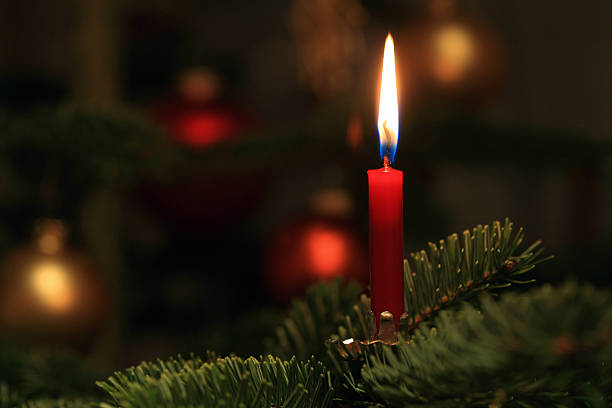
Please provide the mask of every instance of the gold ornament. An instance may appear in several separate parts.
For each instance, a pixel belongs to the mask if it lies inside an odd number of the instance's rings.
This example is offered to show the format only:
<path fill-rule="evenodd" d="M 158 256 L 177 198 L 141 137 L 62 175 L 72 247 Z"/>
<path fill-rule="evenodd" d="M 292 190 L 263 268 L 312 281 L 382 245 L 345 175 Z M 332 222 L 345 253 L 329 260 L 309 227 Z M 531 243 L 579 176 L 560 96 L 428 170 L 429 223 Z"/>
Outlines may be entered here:
<path fill-rule="evenodd" d="M 0 276 L 0 325 L 4 330 L 33 339 L 80 343 L 90 341 L 107 314 L 107 299 L 105 287 L 89 260 L 78 252 L 66 248 L 65 243 L 67 235 L 65 226 L 59 220 L 44 220 L 39 223 L 36 229 L 34 242 L 10 253 L 7 258 Z"/>
<path fill-rule="evenodd" d="M 434 100 L 441 98 L 479 104 L 485 102 L 500 90 L 505 74 L 505 53 L 502 43 L 489 24 L 478 16 L 460 8 L 459 3 L 451 0 L 433 0 L 428 3 L 429 7 L 419 20 L 409 26 L 399 40 L 404 45 L 401 56 L 405 79 L 403 100 L 405 104 L 414 105 L 419 101 L 434 96 Z"/>

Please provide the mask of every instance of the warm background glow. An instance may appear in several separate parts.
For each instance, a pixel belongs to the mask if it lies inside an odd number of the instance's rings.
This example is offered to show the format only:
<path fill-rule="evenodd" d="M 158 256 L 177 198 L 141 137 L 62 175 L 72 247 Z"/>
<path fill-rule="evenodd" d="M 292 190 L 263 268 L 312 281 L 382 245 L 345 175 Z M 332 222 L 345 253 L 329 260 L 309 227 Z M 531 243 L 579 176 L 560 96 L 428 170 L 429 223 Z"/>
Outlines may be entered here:
<path fill-rule="evenodd" d="M 452 84 L 461 78 L 470 67 L 476 56 L 475 44 L 471 34 L 462 26 L 455 24 L 443 27 L 434 35 L 433 42 L 433 57 L 432 66 L 433 72 L 437 79 L 444 83 Z"/>
<path fill-rule="evenodd" d="M 395 67 L 394 42 L 390 34 L 388 34 L 385 44 L 384 53 L 379 104 L 378 125 L 378 131 L 380 143 L 381 159 L 387 154 L 392 162 L 393 160 L 398 141 L 399 126 L 398 113 L 398 104 L 396 80 Z M 387 132 L 385 132 L 385 122 L 386 124 Z"/>
<path fill-rule="evenodd" d="M 30 282 L 33 290 L 40 302 L 53 312 L 63 312 L 70 309 L 74 301 L 74 288 L 69 275 L 65 267 L 58 263 L 52 262 L 43 262 L 34 266 L 30 276 Z"/>
<path fill-rule="evenodd" d="M 342 232 L 323 226 L 313 226 L 306 236 L 306 244 L 309 258 L 315 273 L 322 278 L 330 278 L 339 274 L 346 265 L 349 254 L 349 246 L 346 237 Z"/>

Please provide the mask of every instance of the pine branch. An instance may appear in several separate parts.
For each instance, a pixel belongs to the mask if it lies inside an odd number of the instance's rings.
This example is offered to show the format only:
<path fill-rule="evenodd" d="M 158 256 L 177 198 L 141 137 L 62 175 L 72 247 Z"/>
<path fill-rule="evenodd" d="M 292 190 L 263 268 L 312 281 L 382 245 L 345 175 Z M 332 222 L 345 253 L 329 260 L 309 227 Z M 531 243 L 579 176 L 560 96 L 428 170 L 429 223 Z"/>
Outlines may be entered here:
<path fill-rule="evenodd" d="M 461 241 L 456 233 L 437 244 L 430 243 L 429 250 L 411 254 L 410 260 L 405 261 L 405 303 L 408 311 L 403 317 L 401 327 L 404 336 L 409 337 L 420 322 L 431 320 L 440 310 L 457 306 L 463 301 L 474 300 L 480 292 L 506 288 L 513 284 L 527 284 L 533 280 L 519 280 L 520 276 L 534 268 L 536 264 L 550 258 L 541 258 L 540 240 L 520 252 L 519 248 L 525 239 L 522 228 L 513 234 L 513 225 L 507 218 L 503 224 L 494 221 L 491 226 L 476 226 L 471 234 L 465 230 Z M 277 330 L 277 339 L 270 351 L 287 358 L 293 355 L 303 359 L 311 355 L 324 360 L 336 376 L 343 379 L 339 390 L 352 398 L 361 394 L 359 367 L 366 359 L 365 355 L 370 347 L 351 347 L 343 344 L 342 340 L 349 338 L 361 340 L 372 338 L 374 331 L 369 298 L 363 294 L 358 301 L 358 287 L 343 288 L 339 280 L 332 283 L 320 283 L 309 290 L 305 300 L 294 303 L 285 322 Z M 330 338 L 336 342 L 327 345 L 325 340 Z M 354 362 L 350 364 L 343 361 L 346 357 Z M 376 347 L 368 352 L 376 353 Z"/>
<path fill-rule="evenodd" d="M 406 312 L 400 321 L 400 331 L 406 338 L 410 338 L 420 323 L 431 321 L 440 311 L 456 307 L 465 301 L 477 301 L 477 295 L 485 291 L 495 291 L 506 288 L 514 284 L 528 284 L 534 280 L 518 280 L 520 276 L 530 271 L 539 263 L 551 258 L 541 258 L 540 240 L 519 252 L 519 248 L 525 239 L 522 227 L 514 235 L 512 223 L 507 218 L 503 225 L 496 221 L 490 226 L 476 226 L 471 234 L 468 230 L 464 231 L 461 241 L 456 233 L 437 244 L 429 243 L 429 251 L 424 250 L 410 254 L 410 260 L 405 260 L 405 302 Z M 361 365 L 368 361 L 370 355 L 380 357 L 380 344 L 361 345 L 344 339 L 365 340 L 372 339 L 375 331 L 369 298 L 363 297 L 345 317 L 336 334 L 331 336 L 332 342 L 328 343 L 327 364 L 336 376 L 342 379 L 338 387 L 339 398 L 344 400 L 369 399 L 361 385 Z"/>
<path fill-rule="evenodd" d="M 537 241 L 519 253 L 519 248 L 524 240 L 523 227 L 513 234 L 513 224 L 506 218 L 504 224 L 494 220 L 491 226 L 477 225 L 471 233 L 465 229 L 460 240 L 458 234 L 452 234 L 445 240 L 440 240 L 438 245 L 429 242 L 429 251 L 423 250 L 410 254 L 410 260 L 404 260 L 404 299 L 406 312 L 401 317 L 399 328 L 404 337 L 408 338 L 420 323 L 430 320 L 442 310 L 454 307 L 465 301 L 474 300 L 482 291 L 495 291 L 509 287 L 514 284 L 528 284 L 534 282 L 534 278 L 521 280 L 521 276 L 532 270 L 537 264 L 552 258 L 552 256 L 541 258 L 543 248 L 539 248 L 541 241 Z M 341 340 L 349 338 L 364 340 L 371 339 L 375 330 L 373 326 L 369 299 L 363 296 L 346 314 L 336 335 L 332 335 L 332 339 Z M 344 354 L 348 354 L 355 359 L 355 349 L 344 348 Z"/>
<path fill-rule="evenodd" d="M 45 350 L 44 349 L 30 350 L 5 339 L 0 338 L 0 407 L 4 407 L 1 401 L 8 401 L 8 394 L 18 394 L 18 401 L 48 401 L 59 400 L 57 398 L 86 400 L 102 395 L 94 384 L 95 379 L 100 378 L 101 373 L 88 366 L 81 356 L 71 351 L 54 348 Z M 10 406 L 19 406 L 16 403 Z"/>
<path fill-rule="evenodd" d="M 381 353 L 369 355 L 362 371 L 366 389 L 390 407 L 528 407 L 573 406 L 604 407 L 612 402 L 612 297 L 610 293 L 570 284 L 557 289 L 548 286 L 523 294 L 507 294 L 497 303 L 489 295 L 481 298 L 479 309 L 467 304 L 458 312 L 442 311 L 431 325 L 422 325 L 410 342 L 401 342 L 395 350 L 388 346 L 380 345 Z"/>
<path fill-rule="evenodd" d="M 143 363 L 124 372 L 117 372 L 105 382 L 97 382 L 114 399 L 114 405 L 122 408 L 169 407 L 197 406 L 203 408 L 214 408 L 222 406 L 264 408 L 275 406 L 288 408 L 307 407 L 329 407 L 332 401 L 333 391 L 330 374 L 322 363 L 313 361 L 301 362 L 294 358 L 287 362 L 271 356 L 258 359 L 251 357 L 245 360 L 233 356 L 208 362 L 196 357 L 186 360 L 180 357 L 155 363 Z"/>
<path fill-rule="evenodd" d="M 451 235 L 437 244 L 429 242 L 427 250 L 411 253 L 409 259 L 404 261 L 405 295 L 405 319 L 402 332 L 407 335 L 418 326 L 420 322 L 430 319 L 440 310 L 472 298 L 481 291 L 506 288 L 514 284 L 526 284 L 534 282 L 534 279 L 521 279 L 521 275 L 530 271 L 539 263 L 553 257 L 540 258 L 543 251 L 538 240 L 525 249 L 519 252 L 519 248 L 525 239 L 522 226 L 513 235 L 513 224 L 507 217 L 503 225 L 497 220 L 490 225 L 479 225 L 471 231 L 465 229 L 460 238 L 457 233 Z"/>
<path fill-rule="evenodd" d="M 90 399 L 80 398 L 70 398 L 72 399 L 43 397 L 31 398 L 27 398 L 11 389 L 6 383 L 0 383 L 0 408 L 93 408 L 98 407 L 97 403 Z"/>
<path fill-rule="evenodd" d="M 21 117 L 0 113 L 0 128 L 4 129 L 0 143 L 0 166 L 3 172 L 3 182 L 9 187 L 6 194 L 18 203 L 40 195 L 40 183 L 55 183 L 60 198 L 74 203 L 76 194 L 97 187 L 125 187 L 143 179 L 161 179 L 168 174 L 168 168 L 176 163 L 178 153 L 162 132 L 142 116 L 131 112 L 112 111 L 100 112 L 94 109 L 67 108 L 43 110 Z"/>
<path fill-rule="evenodd" d="M 323 282 L 316 284 L 309 288 L 304 299 L 294 300 L 286 318 L 276 331 L 276 339 L 269 341 L 268 350 L 274 354 L 286 358 L 293 356 L 303 360 L 312 356 L 323 358 L 326 354 L 325 341 L 338 330 L 338 326 L 343 324 L 346 315 L 354 313 L 354 305 L 363 289 L 353 282 L 344 283 L 340 278 L 330 282 Z"/>

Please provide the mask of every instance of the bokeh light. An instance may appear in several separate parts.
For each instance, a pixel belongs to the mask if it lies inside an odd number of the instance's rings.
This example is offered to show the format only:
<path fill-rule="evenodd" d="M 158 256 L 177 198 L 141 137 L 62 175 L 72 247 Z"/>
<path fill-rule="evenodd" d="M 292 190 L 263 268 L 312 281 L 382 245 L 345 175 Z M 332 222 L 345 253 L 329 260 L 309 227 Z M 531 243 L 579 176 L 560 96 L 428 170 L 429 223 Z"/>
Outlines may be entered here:
<path fill-rule="evenodd" d="M 48 261 L 43 261 L 33 266 L 29 280 L 32 289 L 38 300 L 50 311 L 54 313 L 62 313 L 68 311 L 74 303 L 75 299 L 75 288 L 68 271 L 66 267 L 58 262 Z"/>
<path fill-rule="evenodd" d="M 329 278 L 340 274 L 342 270 L 347 265 L 348 247 L 346 235 L 337 230 L 331 229 L 323 225 L 313 225 L 305 236 L 306 246 L 308 254 L 308 258 L 312 266 L 313 271 L 319 278 Z"/>
<path fill-rule="evenodd" d="M 433 74 L 441 83 L 448 84 L 454 83 L 462 78 L 471 66 L 475 59 L 476 51 L 474 40 L 470 32 L 463 26 L 456 24 L 451 24 L 440 27 L 438 31 L 433 34 Z"/>

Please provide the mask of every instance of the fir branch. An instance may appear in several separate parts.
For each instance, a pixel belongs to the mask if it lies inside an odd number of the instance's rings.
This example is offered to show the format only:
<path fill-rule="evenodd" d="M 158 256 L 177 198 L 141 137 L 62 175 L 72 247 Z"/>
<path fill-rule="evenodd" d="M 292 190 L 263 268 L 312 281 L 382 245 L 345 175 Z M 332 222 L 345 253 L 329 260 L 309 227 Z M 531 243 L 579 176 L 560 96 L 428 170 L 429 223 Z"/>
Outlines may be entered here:
<path fill-rule="evenodd" d="M 403 331 L 406 336 L 421 322 L 430 319 L 440 310 L 472 298 L 481 291 L 506 288 L 514 284 L 527 284 L 535 281 L 531 279 L 522 279 L 521 276 L 531 270 L 539 263 L 553 257 L 540 258 L 543 251 L 538 240 L 524 250 L 518 251 L 524 240 L 524 234 L 522 226 L 513 234 L 513 224 L 507 217 L 503 225 L 497 220 L 490 225 L 479 225 L 471 231 L 465 230 L 461 235 L 453 234 L 437 243 L 430 242 L 427 250 L 411 253 L 408 260 L 404 260 L 405 310 Z"/>
<path fill-rule="evenodd" d="M 0 382 L 0 408 L 95 408 L 99 406 L 94 400 L 81 397 L 68 399 L 64 398 L 54 398 L 46 397 L 28 398 L 18 393 L 4 382 Z"/>
<path fill-rule="evenodd" d="M 330 374 L 322 363 L 313 361 L 301 362 L 294 358 L 287 362 L 271 356 L 258 359 L 251 357 L 246 360 L 233 356 L 208 362 L 196 357 L 186 360 L 180 357 L 155 363 L 143 363 L 124 372 L 117 372 L 106 381 L 97 383 L 114 399 L 114 405 L 122 408 L 171 407 L 197 406 L 203 408 L 215 408 L 221 406 L 267 408 L 273 406 L 290 408 L 305 407 L 329 407 L 332 401 L 333 391 Z"/>
<path fill-rule="evenodd" d="M 6 339 L 0 338 L 0 407 L 5 407 L 10 393 L 18 395 L 18 401 L 46 401 L 74 399 L 88 400 L 102 394 L 93 382 L 103 374 L 90 367 L 82 357 L 72 351 L 59 349 L 46 349 L 29 350 Z M 9 406 L 20 406 L 16 403 Z M 5 405 L 1 405 L 4 400 Z"/>
<path fill-rule="evenodd" d="M 429 251 L 424 250 L 410 254 L 409 260 L 405 260 L 405 312 L 400 321 L 400 331 L 406 338 L 410 338 L 420 323 L 431 321 L 440 311 L 458 306 L 463 302 L 477 300 L 477 296 L 484 291 L 495 291 L 516 284 L 528 284 L 534 280 L 519 280 L 520 276 L 530 271 L 539 263 L 552 257 L 542 258 L 541 242 L 537 241 L 523 250 L 518 250 L 525 239 L 522 227 L 513 235 L 513 225 L 507 218 L 503 225 L 496 220 L 491 226 L 477 225 L 471 234 L 467 229 L 460 240 L 458 234 L 452 234 L 445 240 L 440 240 L 438 245 L 429 242 Z M 333 341 L 327 344 L 327 364 L 341 381 L 338 387 L 339 398 L 345 400 L 368 399 L 367 393 L 361 386 L 361 375 L 358 369 L 372 356 L 381 358 L 381 344 L 345 344 L 342 340 L 349 338 L 357 340 L 372 340 L 375 331 L 369 298 L 363 297 L 347 315 L 338 330 L 338 334 L 330 336 Z"/>
<path fill-rule="evenodd" d="M 479 293 L 508 287 L 513 284 L 527 284 L 532 280 L 519 280 L 520 276 L 533 269 L 537 264 L 550 258 L 541 258 L 542 249 L 538 240 L 521 252 L 520 247 L 524 240 L 524 233 L 522 227 L 514 234 L 512 224 L 507 218 L 503 225 L 496 221 L 490 226 L 476 226 L 471 233 L 465 230 L 460 241 L 458 234 L 454 234 L 436 244 L 429 243 L 429 252 L 423 250 L 413 254 L 405 262 L 405 301 L 407 313 L 403 316 L 400 329 L 408 338 L 420 322 L 431 320 L 440 310 L 457 306 L 463 301 L 475 299 Z M 370 346 L 347 348 L 341 340 L 349 338 L 361 340 L 372 339 L 375 330 L 371 314 L 370 301 L 365 294 L 357 301 L 358 288 L 342 288 L 340 280 L 332 283 L 321 283 L 309 289 L 305 300 L 294 303 L 284 324 L 277 329 L 277 341 L 271 350 L 286 358 L 295 355 L 302 359 L 312 355 L 322 358 L 337 376 L 343 379 L 341 389 L 347 391 L 349 395 L 359 394 L 358 386 L 359 376 L 358 372 L 350 376 L 349 365 L 342 361 L 347 354 L 352 360 L 365 361 L 363 354 Z M 323 352 L 324 340 L 330 338 L 336 341 L 332 344 L 326 344 L 327 350 Z M 375 347 L 370 352 L 377 352 Z"/>
<path fill-rule="evenodd" d="M 40 184 L 53 186 L 54 196 L 44 199 L 53 201 L 44 204 L 60 207 L 70 206 L 86 193 L 97 188 L 122 188 L 143 180 L 162 180 L 169 173 L 169 169 L 177 163 L 178 151 L 168 140 L 166 136 L 143 116 L 130 112 L 112 111 L 100 112 L 90 109 L 66 108 L 42 110 L 22 117 L 0 113 L 0 127 L 3 131 L 0 141 L 0 163 L 7 196 L 2 204 L 11 203 L 21 209 L 20 203 L 40 200 Z"/>
<path fill-rule="evenodd" d="M 431 325 L 422 325 L 410 342 L 400 342 L 396 349 L 381 345 L 382 353 L 368 355 L 368 363 L 361 370 L 366 387 L 377 399 L 381 399 L 390 407 L 527 407 L 574 406 L 605 407 L 612 402 L 612 371 L 609 366 L 612 361 L 612 297 L 610 293 L 570 284 L 557 289 L 548 286 L 523 294 L 507 294 L 497 303 L 489 295 L 481 297 L 480 310 L 466 303 L 459 312 L 442 311 Z"/>
<path fill-rule="evenodd" d="M 405 311 L 400 321 L 400 332 L 408 338 L 420 323 L 431 320 L 439 311 L 459 305 L 464 301 L 474 300 L 482 291 L 494 291 L 509 287 L 514 284 L 528 284 L 534 282 L 533 278 L 521 280 L 521 276 L 530 271 L 538 264 L 553 257 L 541 257 L 543 249 L 539 240 L 520 252 L 519 248 L 524 240 L 523 227 L 513 234 L 513 224 L 506 218 L 503 225 L 498 221 L 494 221 L 491 226 L 475 226 L 472 233 L 465 229 L 460 240 L 456 232 L 437 244 L 429 242 L 428 251 L 423 250 L 410 254 L 409 260 L 404 260 L 404 295 Z M 345 339 L 349 337 L 362 340 L 371 339 L 373 334 L 370 300 L 363 296 L 346 314 L 338 329 L 338 334 L 331 336 L 335 339 Z"/>
<path fill-rule="evenodd" d="M 314 285 L 308 289 L 304 299 L 294 300 L 286 318 L 276 331 L 276 338 L 269 341 L 268 348 L 270 352 L 285 358 L 289 358 L 294 355 L 301 360 L 314 356 L 322 359 L 326 354 L 325 341 L 338 330 L 338 326 L 344 324 L 346 315 L 354 314 L 354 307 L 362 288 L 354 282 L 345 283 L 340 278 L 330 282 L 322 282 Z"/>

